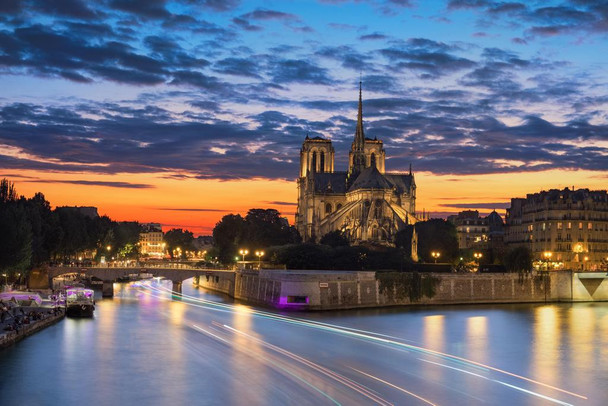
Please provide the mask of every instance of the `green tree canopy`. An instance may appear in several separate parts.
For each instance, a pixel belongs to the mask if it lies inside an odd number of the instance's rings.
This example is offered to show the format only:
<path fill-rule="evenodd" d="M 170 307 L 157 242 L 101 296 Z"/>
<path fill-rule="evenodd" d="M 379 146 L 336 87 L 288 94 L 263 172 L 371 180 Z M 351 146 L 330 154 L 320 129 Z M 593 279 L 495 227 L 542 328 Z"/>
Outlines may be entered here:
<path fill-rule="evenodd" d="M 289 225 L 287 219 L 283 218 L 277 210 L 271 209 L 250 209 L 245 218 L 239 215 L 230 214 L 225 216 L 216 225 L 213 231 L 214 244 L 217 249 L 220 262 L 227 263 L 233 262 L 240 248 L 248 249 L 251 255 L 257 250 L 275 246 L 296 243 L 301 240 L 295 228 Z"/>
<path fill-rule="evenodd" d="M 532 253 L 529 248 L 524 246 L 521 246 L 510 249 L 504 256 L 503 261 L 505 268 L 510 272 L 528 272 L 532 270 Z"/>
<path fill-rule="evenodd" d="M 193 242 L 194 240 L 192 232 L 179 228 L 177 229 L 172 229 L 166 232 L 164 236 L 164 240 L 167 248 L 172 259 L 178 253 L 174 253 L 174 250 L 180 249 L 182 258 L 186 257 L 185 251 L 194 249 Z"/>
<path fill-rule="evenodd" d="M 429 220 L 416 223 L 414 227 L 416 231 L 418 239 L 417 249 L 419 258 L 425 262 L 434 262 L 430 252 L 437 251 L 441 253 L 440 262 L 454 262 L 458 257 L 458 243 L 456 227 L 451 223 L 442 219 L 431 219 Z"/>
<path fill-rule="evenodd" d="M 349 240 L 343 232 L 339 230 L 335 230 L 328 233 L 323 236 L 320 240 L 320 244 L 327 245 L 334 247 L 343 246 L 349 246 Z"/>

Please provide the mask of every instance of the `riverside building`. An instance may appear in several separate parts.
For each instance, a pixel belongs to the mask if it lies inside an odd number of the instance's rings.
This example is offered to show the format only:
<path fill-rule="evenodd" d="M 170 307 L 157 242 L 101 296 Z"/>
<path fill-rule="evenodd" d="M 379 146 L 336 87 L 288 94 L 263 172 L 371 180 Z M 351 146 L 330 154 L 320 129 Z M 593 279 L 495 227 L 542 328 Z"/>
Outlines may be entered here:
<path fill-rule="evenodd" d="M 608 195 L 606 190 L 591 191 L 587 189 L 571 190 L 567 188 L 561 190 L 554 189 L 528 195 L 524 198 L 515 198 L 511 200 L 511 207 L 507 209 L 505 242 L 510 245 L 526 245 L 532 252 L 536 267 L 540 269 L 571 269 L 579 271 L 591 271 L 608 270 Z"/>
<path fill-rule="evenodd" d="M 163 240 L 164 235 L 162 230 L 162 226 L 158 223 L 144 223 L 140 225 L 142 229 L 140 233 L 139 241 L 140 247 L 140 254 L 152 258 L 163 258 L 165 251 L 165 244 Z"/>

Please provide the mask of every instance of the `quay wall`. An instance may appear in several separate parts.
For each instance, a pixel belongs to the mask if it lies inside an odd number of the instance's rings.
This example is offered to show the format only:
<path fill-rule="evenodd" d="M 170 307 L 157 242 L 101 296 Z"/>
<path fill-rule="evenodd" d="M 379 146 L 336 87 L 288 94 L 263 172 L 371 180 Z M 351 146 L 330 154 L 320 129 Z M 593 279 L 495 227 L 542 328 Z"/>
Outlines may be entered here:
<path fill-rule="evenodd" d="M 377 274 L 371 271 L 330 271 L 242 270 L 235 272 L 230 280 L 222 281 L 228 275 L 224 273 L 208 280 L 199 279 L 199 286 L 226 293 L 235 298 L 249 303 L 294 310 L 327 310 L 429 304 L 531 303 L 585 301 L 608 301 L 608 278 L 604 272 L 594 276 L 567 271 L 561 272 L 535 272 L 528 274 L 506 273 L 484 274 L 466 273 L 423 273 L 416 275 L 392 272 Z"/>
<path fill-rule="evenodd" d="M 21 326 L 18 332 L 14 331 L 0 331 L 0 348 L 4 348 L 9 346 L 51 325 L 56 323 L 65 317 L 65 312 L 61 312 L 56 314 L 49 314 L 46 318 L 32 322 L 29 324 Z"/>
<path fill-rule="evenodd" d="M 215 271 L 206 271 L 204 275 L 200 275 L 193 277 L 193 284 L 214 291 L 226 294 L 232 297 L 235 297 L 235 272 Z"/>

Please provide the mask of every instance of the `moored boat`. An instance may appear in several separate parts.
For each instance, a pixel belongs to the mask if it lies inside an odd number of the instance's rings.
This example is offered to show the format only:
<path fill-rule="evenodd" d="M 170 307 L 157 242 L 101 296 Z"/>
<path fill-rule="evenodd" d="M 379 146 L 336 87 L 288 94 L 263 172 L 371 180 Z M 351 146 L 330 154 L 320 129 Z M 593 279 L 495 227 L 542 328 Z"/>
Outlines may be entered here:
<path fill-rule="evenodd" d="M 94 290 L 78 287 L 66 288 L 66 294 L 65 298 L 66 304 L 66 315 L 76 317 L 92 317 L 95 308 L 94 295 Z"/>

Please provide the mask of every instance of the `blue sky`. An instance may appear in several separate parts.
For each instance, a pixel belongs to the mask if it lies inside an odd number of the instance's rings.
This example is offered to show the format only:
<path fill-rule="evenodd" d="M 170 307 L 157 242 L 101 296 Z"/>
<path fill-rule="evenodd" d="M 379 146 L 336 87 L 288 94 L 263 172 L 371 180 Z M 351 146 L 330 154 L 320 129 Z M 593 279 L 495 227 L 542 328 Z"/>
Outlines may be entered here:
<path fill-rule="evenodd" d="M 75 0 L 3 0 L 0 7 L 0 175 L 26 174 L 32 184 L 53 172 L 58 183 L 61 177 L 122 176 L 123 180 L 98 180 L 103 187 L 160 188 L 142 173 L 175 179 L 226 180 L 256 178 L 293 181 L 298 173 L 298 152 L 305 134 L 332 138 L 337 151 L 336 169 L 346 169 L 346 152 L 354 135 L 358 81 L 363 80 L 365 135 L 383 139 L 387 152 L 387 169 L 406 170 L 412 161 L 415 170 L 439 176 L 465 176 L 561 170 L 588 171 L 595 180 L 608 169 L 608 52 L 608 4 L 603 0 L 501 2 L 489 0 L 424 1 L 420 0 L 296 1 L 182 0 L 110 0 L 94 2 Z"/>

